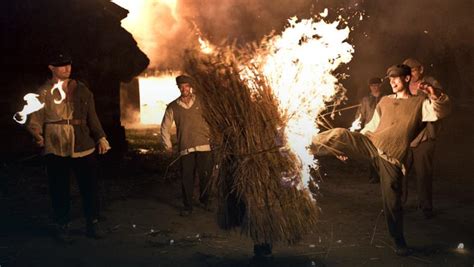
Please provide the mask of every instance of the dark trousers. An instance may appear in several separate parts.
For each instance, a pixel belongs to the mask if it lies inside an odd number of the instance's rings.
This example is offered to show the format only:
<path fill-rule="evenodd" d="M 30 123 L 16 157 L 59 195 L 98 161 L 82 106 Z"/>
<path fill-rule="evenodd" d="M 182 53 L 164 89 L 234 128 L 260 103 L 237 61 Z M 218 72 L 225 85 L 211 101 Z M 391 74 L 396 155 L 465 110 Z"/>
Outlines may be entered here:
<path fill-rule="evenodd" d="M 199 198 L 200 202 L 204 204 L 208 204 L 210 193 L 210 189 L 208 185 L 209 181 L 212 171 L 212 155 L 210 151 L 206 151 L 204 152 L 193 152 L 186 155 L 182 156 L 181 160 L 182 182 L 183 203 L 185 208 L 192 210 L 193 195 L 194 189 L 194 180 L 197 173 L 199 177 L 200 198 Z"/>
<path fill-rule="evenodd" d="M 421 209 L 426 210 L 432 210 L 433 206 L 432 201 L 432 191 L 433 171 L 434 163 L 433 165 L 435 146 L 435 140 L 428 140 L 421 143 L 416 147 L 411 148 L 409 156 L 407 161 L 408 171 L 408 176 L 410 177 L 415 176 L 417 186 L 418 204 Z"/>
<path fill-rule="evenodd" d="M 373 144 L 366 136 L 357 132 L 351 132 L 347 129 L 337 128 L 319 134 L 313 141 L 314 151 L 317 156 L 330 155 L 345 155 L 353 159 L 368 162 L 376 169 L 380 177 L 381 190 L 382 194 L 383 208 L 389 232 L 394 241 L 397 246 L 406 246 L 403 231 L 403 214 L 401 197 L 402 195 L 402 181 L 403 175 L 401 169 L 395 165 L 380 157 L 376 147 Z"/>
<path fill-rule="evenodd" d="M 98 166 L 96 156 L 93 152 L 93 154 L 80 158 L 62 157 L 50 154 L 45 157 L 46 164 L 49 181 L 49 188 L 52 206 L 56 222 L 60 224 L 67 224 L 70 220 L 70 179 L 71 173 L 73 173 L 79 186 L 82 202 L 84 214 L 88 223 L 98 218 L 99 214 L 99 208 L 98 189 L 97 176 Z"/>

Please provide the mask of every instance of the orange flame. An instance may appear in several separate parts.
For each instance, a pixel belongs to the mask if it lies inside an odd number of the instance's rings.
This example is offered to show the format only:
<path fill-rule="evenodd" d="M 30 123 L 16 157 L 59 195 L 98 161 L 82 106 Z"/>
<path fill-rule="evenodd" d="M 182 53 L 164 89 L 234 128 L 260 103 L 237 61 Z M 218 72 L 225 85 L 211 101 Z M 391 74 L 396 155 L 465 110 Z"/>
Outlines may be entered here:
<path fill-rule="evenodd" d="M 339 65 L 347 63 L 352 59 L 353 47 L 346 41 L 351 30 L 347 27 L 338 30 L 340 20 L 329 24 L 322 20 L 309 19 L 298 21 L 295 16 L 289 20 L 289 26 L 280 34 L 270 39 L 268 45 L 268 55 L 258 55 L 254 61 L 260 62 L 261 70 L 269 82 L 279 101 L 280 112 L 288 119 L 284 128 L 288 141 L 288 147 L 299 156 L 302 183 L 297 186 L 301 189 L 308 185 L 310 178 L 310 169 L 317 165 L 308 149 L 314 135 L 319 132 L 315 122 L 317 115 L 326 108 L 326 104 L 343 88 L 333 72 Z M 322 15 L 327 16 L 327 10 Z"/>
<path fill-rule="evenodd" d="M 209 54 L 213 53 L 214 50 L 212 46 L 209 41 L 204 39 L 200 36 L 199 35 L 198 40 L 200 45 L 201 51 L 201 52 L 205 54 Z"/>

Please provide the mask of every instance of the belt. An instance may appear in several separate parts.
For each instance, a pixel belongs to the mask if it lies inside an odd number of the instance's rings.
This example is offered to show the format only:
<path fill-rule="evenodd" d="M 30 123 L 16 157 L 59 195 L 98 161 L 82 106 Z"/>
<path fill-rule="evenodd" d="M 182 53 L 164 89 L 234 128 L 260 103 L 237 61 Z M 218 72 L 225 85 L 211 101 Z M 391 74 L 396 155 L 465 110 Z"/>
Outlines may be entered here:
<path fill-rule="evenodd" d="M 86 121 L 81 119 L 67 119 L 65 120 L 56 121 L 50 122 L 45 122 L 48 124 L 56 124 L 73 125 L 81 125 L 86 124 Z"/>

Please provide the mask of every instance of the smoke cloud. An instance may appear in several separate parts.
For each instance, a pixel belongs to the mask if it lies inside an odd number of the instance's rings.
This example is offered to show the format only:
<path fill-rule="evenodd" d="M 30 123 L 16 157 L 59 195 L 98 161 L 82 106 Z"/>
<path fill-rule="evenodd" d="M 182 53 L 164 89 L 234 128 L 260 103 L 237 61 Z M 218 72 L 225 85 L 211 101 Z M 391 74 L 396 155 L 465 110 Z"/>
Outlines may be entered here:
<path fill-rule="evenodd" d="M 472 96 L 471 87 L 468 78 L 473 76 L 473 41 L 472 17 L 470 13 L 473 9 L 473 0 L 444 1 L 440 0 L 421 0 L 417 1 L 403 0 L 388 1 L 348 0 L 343 1 L 315 0 L 179 0 L 158 0 L 152 1 L 148 0 L 145 12 L 139 16 L 146 19 L 146 23 L 141 22 L 140 31 L 129 29 L 137 40 L 139 45 L 151 60 L 150 67 L 160 70 L 180 70 L 180 56 L 186 48 L 197 44 L 197 30 L 213 44 L 218 44 L 225 40 L 243 43 L 259 40 L 265 35 L 273 31 L 280 32 L 291 16 L 306 18 L 323 11 L 327 6 L 330 15 L 348 17 L 355 14 L 364 14 L 361 21 L 358 15 L 349 20 L 352 29 L 350 42 L 355 45 L 354 58 L 345 72 L 351 75 L 347 83 L 358 95 L 367 93 L 367 79 L 373 76 L 384 76 L 386 68 L 391 65 L 402 62 L 406 57 L 414 57 L 423 62 L 428 72 L 438 77 L 443 84 L 448 84 L 453 94 L 460 96 Z M 129 16 L 133 15 L 132 9 Z M 129 2 L 141 2 L 136 0 Z"/>

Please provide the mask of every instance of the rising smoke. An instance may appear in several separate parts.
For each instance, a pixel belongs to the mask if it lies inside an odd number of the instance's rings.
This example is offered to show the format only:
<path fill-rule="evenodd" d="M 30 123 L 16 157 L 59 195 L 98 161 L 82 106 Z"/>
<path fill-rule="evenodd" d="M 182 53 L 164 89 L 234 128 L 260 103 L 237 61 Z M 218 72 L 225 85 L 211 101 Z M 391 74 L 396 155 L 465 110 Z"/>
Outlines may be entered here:
<path fill-rule="evenodd" d="M 271 1 L 259 0 L 255 1 L 229 0 L 176 0 L 175 9 L 170 8 L 170 1 L 160 0 L 149 1 L 143 0 L 140 18 L 123 25 L 134 35 L 141 47 L 151 60 L 150 67 L 158 70 L 179 69 L 180 65 L 180 55 L 186 48 L 197 45 L 198 34 L 216 45 L 226 41 L 241 44 L 259 40 L 273 31 L 281 31 L 290 17 L 308 18 L 313 14 L 321 12 L 328 5 L 312 0 L 285 0 Z M 345 1 L 347 6 L 356 7 L 358 1 Z M 115 0 L 114 2 L 127 8 L 127 1 Z M 136 16 L 133 9 L 129 7 L 130 13 L 129 17 Z"/>
<path fill-rule="evenodd" d="M 470 13 L 473 9 L 474 2 L 470 0 L 444 1 L 440 0 L 420 0 L 416 1 L 404 0 L 387 1 L 349 0 L 336 1 L 322 0 L 192 0 L 179 0 L 171 5 L 172 0 L 141 0 L 147 3 L 145 14 L 141 14 L 142 19 L 146 18 L 146 23 L 142 22 L 138 30 L 131 30 L 142 49 L 151 59 L 150 67 L 160 70 L 180 70 L 180 56 L 186 48 L 197 45 L 197 32 L 214 44 L 219 44 L 224 40 L 242 43 L 260 40 L 263 36 L 273 31 L 281 31 L 291 16 L 306 18 L 328 7 L 331 15 L 336 16 L 340 14 L 346 17 L 359 13 L 364 13 L 362 21 L 356 17 L 351 22 L 351 41 L 355 46 L 354 58 L 347 71 L 351 75 L 352 85 L 365 93 L 367 79 L 372 76 L 383 76 L 387 67 L 409 57 L 415 57 L 425 63 L 428 71 L 438 76 L 445 83 L 455 83 L 457 87 L 465 88 L 452 93 L 460 95 L 472 95 L 469 83 L 465 77 L 472 77 L 472 73 L 463 74 L 472 70 L 473 19 Z"/>

